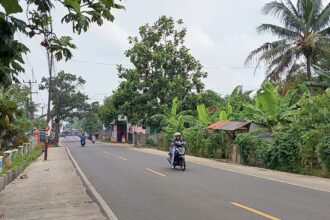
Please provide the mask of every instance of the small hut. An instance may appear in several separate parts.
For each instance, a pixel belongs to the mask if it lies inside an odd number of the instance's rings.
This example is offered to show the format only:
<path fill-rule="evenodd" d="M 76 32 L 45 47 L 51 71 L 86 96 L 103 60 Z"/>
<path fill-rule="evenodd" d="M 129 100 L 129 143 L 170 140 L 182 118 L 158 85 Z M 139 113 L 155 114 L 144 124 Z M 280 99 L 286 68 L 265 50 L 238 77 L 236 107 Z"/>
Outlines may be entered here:
<path fill-rule="evenodd" d="M 238 132 L 239 133 L 249 132 L 251 124 L 254 124 L 250 121 L 231 121 L 227 120 L 225 121 L 219 121 L 207 127 L 210 129 L 215 129 L 222 130 L 227 134 L 229 142 L 229 144 L 231 147 L 231 160 L 237 163 L 240 163 L 240 157 L 237 151 L 237 147 L 234 143 L 235 138 Z"/>

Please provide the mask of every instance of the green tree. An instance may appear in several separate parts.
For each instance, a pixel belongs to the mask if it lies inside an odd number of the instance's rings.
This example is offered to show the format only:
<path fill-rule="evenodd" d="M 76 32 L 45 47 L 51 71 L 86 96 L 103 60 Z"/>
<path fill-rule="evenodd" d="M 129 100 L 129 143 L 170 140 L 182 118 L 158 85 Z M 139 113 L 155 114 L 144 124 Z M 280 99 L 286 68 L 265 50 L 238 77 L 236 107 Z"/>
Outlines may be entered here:
<path fill-rule="evenodd" d="M 319 58 L 330 52 L 329 42 L 330 36 L 329 38 L 330 29 L 329 25 L 330 17 L 330 3 L 323 7 L 323 0 L 298 0 L 295 6 L 291 0 L 285 1 L 273 1 L 264 5 L 263 12 L 266 14 L 271 14 L 280 19 L 284 26 L 280 26 L 272 24 L 263 24 L 257 28 L 259 32 L 269 32 L 276 36 L 279 39 L 273 42 L 268 42 L 250 53 L 246 61 L 246 65 L 256 57 L 258 67 L 263 61 L 268 66 L 267 77 L 274 82 L 279 81 L 284 74 L 286 70 L 290 69 L 300 62 L 302 57 L 306 60 L 304 61 L 307 71 L 307 77 L 310 81 L 312 77 L 312 65 L 317 63 Z"/>
<path fill-rule="evenodd" d="M 89 108 L 83 119 L 81 121 L 81 128 L 86 132 L 90 134 L 98 132 L 102 129 L 102 123 L 98 114 L 98 113 L 100 106 L 98 102 L 93 102 L 89 107 Z"/>
<path fill-rule="evenodd" d="M 80 118 L 84 117 L 87 110 L 89 106 L 87 102 L 88 98 L 87 96 L 79 91 L 81 87 L 86 83 L 84 79 L 73 74 L 67 73 L 61 70 L 56 77 L 52 79 L 52 83 L 51 100 L 53 105 L 53 109 L 51 113 L 51 118 L 54 118 L 56 123 L 56 130 L 55 128 L 56 136 L 56 140 L 58 141 L 60 124 L 61 120 L 72 121 L 75 117 Z M 39 89 L 44 90 L 48 90 L 49 86 L 49 79 L 43 77 L 39 86 Z"/>
<path fill-rule="evenodd" d="M 182 20 L 176 22 L 170 17 L 162 16 L 152 25 L 147 24 L 139 28 L 139 37 L 129 37 L 129 41 L 131 48 L 124 53 L 130 60 L 134 68 L 125 68 L 119 65 L 119 76 L 121 82 L 118 88 L 114 93 L 115 102 L 115 106 L 121 113 L 126 115 L 133 124 L 146 125 L 150 123 L 150 117 L 163 110 L 169 107 L 171 102 L 174 97 L 178 97 L 183 107 L 186 106 L 191 93 L 198 93 L 202 91 L 204 87 L 201 79 L 207 76 L 207 73 L 202 70 L 202 65 L 191 55 L 189 50 L 184 44 L 186 33 L 186 29 L 181 27 L 183 23 Z"/>

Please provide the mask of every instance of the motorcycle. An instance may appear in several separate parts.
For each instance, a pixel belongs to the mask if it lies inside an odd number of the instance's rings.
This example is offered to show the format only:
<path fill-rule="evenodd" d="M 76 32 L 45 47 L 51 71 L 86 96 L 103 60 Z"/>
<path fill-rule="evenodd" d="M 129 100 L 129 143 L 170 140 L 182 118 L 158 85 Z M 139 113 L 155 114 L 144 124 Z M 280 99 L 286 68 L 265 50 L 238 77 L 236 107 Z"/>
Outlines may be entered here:
<path fill-rule="evenodd" d="M 183 145 L 179 146 L 176 146 L 175 151 L 174 160 L 173 165 L 175 169 L 176 166 L 180 166 L 181 170 L 184 171 L 185 171 L 186 167 L 185 156 L 185 149 Z M 169 158 L 167 158 L 168 162 L 171 164 L 172 155 L 172 151 L 170 147 L 169 154 Z"/>
<path fill-rule="evenodd" d="M 83 140 L 81 142 L 81 147 L 84 147 L 86 142 Z"/>

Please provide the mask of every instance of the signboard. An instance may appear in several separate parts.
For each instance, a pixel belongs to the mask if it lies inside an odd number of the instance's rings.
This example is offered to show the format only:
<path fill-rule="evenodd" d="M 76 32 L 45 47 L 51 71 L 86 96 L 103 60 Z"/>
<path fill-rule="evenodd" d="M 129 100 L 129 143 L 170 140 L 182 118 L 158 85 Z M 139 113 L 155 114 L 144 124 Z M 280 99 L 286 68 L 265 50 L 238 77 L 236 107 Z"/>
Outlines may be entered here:
<path fill-rule="evenodd" d="M 46 137 L 46 131 L 40 131 L 40 140 L 44 141 Z"/>
<path fill-rule="evenodd" d="M 118 115 L 118 121 L 127 121 L 127 117 L 123 115 Z"/>

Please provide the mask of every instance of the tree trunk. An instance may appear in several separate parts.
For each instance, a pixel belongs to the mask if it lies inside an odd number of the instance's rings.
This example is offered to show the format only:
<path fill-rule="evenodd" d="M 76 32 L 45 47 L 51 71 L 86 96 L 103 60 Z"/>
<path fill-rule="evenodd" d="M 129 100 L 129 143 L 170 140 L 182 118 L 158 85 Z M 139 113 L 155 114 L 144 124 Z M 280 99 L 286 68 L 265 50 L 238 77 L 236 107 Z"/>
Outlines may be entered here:
<path fill-rule="evenodd" d="M 311 80 L 312 76 L 311 71 L 311 57 L 310 56 L 306 56 L 307 64 L 307 76 L 308 80 Z"/>

